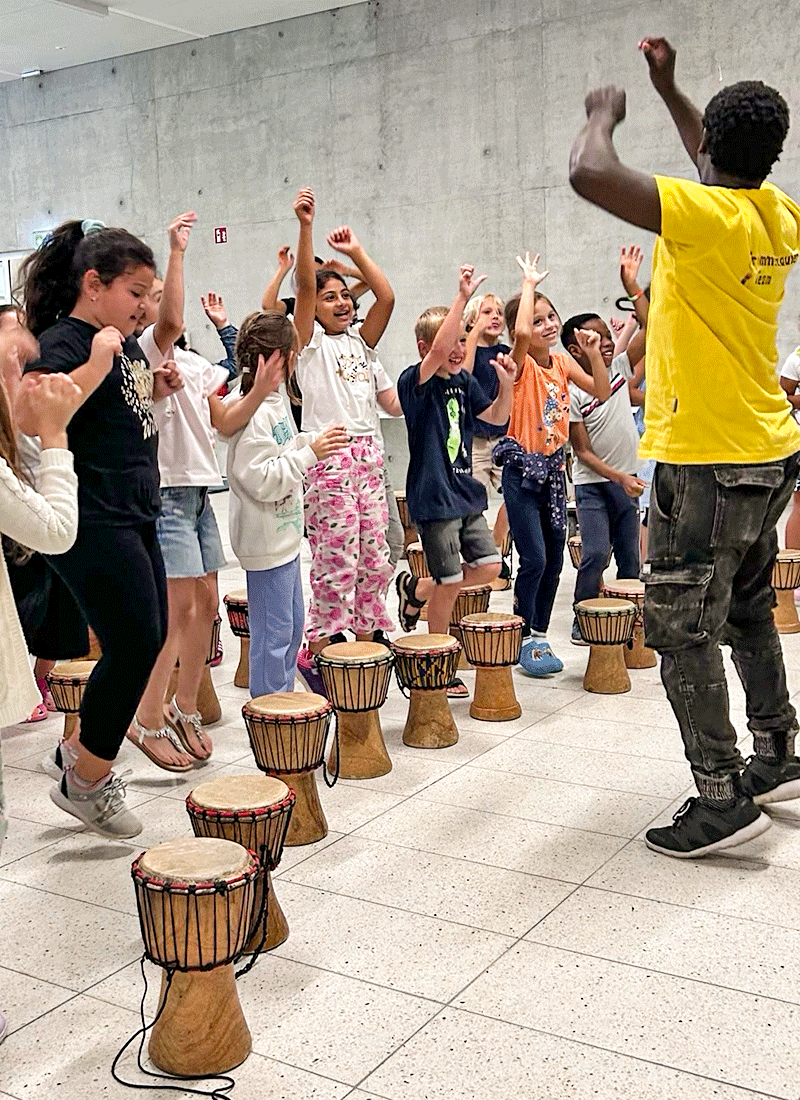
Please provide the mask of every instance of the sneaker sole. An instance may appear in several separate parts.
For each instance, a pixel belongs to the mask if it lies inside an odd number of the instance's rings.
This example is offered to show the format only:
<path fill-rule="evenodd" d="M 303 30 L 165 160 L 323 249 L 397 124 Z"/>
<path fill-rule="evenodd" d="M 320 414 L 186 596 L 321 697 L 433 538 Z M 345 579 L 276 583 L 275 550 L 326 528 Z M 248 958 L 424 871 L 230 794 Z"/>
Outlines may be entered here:
<path fill-rule="evenodd" d="M 75 806 L 61 794 L 60 785 L 50 789 L 50 800 L 57 806 L 84 824 L 86 828 L 105 839 L 116 840 L 132 839 L 141 833 L 143 829 L 142 823 L 138 821 L 136 830 L 124 832 L 105 830 L 90 820 L 86 819 L 77 812 Z"/>
<path fill-rule="evenodd" d="M 758 805 L 763 805 L 800 798 L 800 779 L 794 779 L 786 782 L 769 791 L 753 797 L 753 801 Z"/>
<path fill-rule="evenodd" d="M 719 851 L 740 845 L 766 832 L 772 825 L 771 819 L 765 813 L 761 813 L 753 822 L 732 834 L 704 847 L 685 852 L 664 847 L 654 843 L 645 837 L 646 846 L 656 852 L 677 858 L 698 858 Z"/>

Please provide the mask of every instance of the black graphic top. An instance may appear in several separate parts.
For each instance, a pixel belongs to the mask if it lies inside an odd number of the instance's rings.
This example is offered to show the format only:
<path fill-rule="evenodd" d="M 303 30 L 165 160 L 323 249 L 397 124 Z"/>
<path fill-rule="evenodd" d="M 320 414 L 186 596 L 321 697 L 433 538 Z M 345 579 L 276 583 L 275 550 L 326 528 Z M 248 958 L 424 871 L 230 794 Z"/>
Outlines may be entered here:
<path fill-rule="evenodd" d="M 423 385 L 418 385 L 418 364 L 407 368 L 400 376 L 397 386 L 399 398 L 406 418 L 410 453 L 406 487 L 407 503 L 412 518 L 420 523 L 459 518 L 483 512 L 487 506 L 486 490 L 471 474 L 471 451 L 476 418 L 491 404 L 474 377 L 464 371 L 444 379 L 436 374 Z"/>
<path fill-rule="evenodd" d="M 511 349 L 505 344 L 501 343 L 490 347 L 476 346 L 475 353 L 473 374 L 490 402 L 495 400 L 499 392 L 499 380 L 495 369 L 491 364 L 491 360 L 497 358 L 498 353 L 508 353 Z M 484 421 L 478 420 L 475 425 L 475 436 L 481 438 L 499 438 L 504 436 L 508 429 L 508 422 L 500 426 L 492 425 Z"/>
<path fill-rule="evenodd" d="M 152 371 L 135 338 L 125 338 L 121 355 L 115 356 L 112 369 L 101 385 L 77 411 L 67 429 L 69 448 L 73 452 L 78 485 L 80 523 L 124 526 L 153 521 L 160 513 L 159 471 L 157 459 L 158 433 L 152 411 Z M 74 317 L 59 320 L 39 337 L 40 359 L 26 367 L 26 371 L 69 373 L 89 360 L 93 338 L 98 330 L 89 323 Z"/>

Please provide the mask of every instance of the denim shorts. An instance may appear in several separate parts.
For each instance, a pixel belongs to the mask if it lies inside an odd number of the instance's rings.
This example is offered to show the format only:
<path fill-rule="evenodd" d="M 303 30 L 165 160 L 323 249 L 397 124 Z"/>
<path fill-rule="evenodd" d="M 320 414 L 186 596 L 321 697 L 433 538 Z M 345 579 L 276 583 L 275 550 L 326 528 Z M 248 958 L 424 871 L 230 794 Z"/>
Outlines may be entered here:
<path fill-rule="evenodd" d="M 227 565 L 214 513 L 211 504 L 207 488 L 188 486 L 184 487 L 162 487 L 161 492 L 162 511 L 157 523 L 157 534 L 168 578 L 201 577 L 208 573 L 217 571 Z"/>
<path fill-rule="evenodd" d="M 501 563 L 502 559 L 482 513 L 458 518 L 417 524 L 420 538 L 431 575 L 437 584 L 453 584 L 463 579 L 462 557 L 466 566 L 477 566 L 485 564 Z"/>

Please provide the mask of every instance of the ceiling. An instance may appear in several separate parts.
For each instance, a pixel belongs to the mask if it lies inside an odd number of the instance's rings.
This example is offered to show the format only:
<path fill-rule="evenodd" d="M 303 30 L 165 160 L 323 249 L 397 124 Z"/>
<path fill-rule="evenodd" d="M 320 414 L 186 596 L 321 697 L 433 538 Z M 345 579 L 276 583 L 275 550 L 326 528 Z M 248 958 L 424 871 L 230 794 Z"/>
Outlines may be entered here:
<path fill-rule="evenodd" d="M 22 73 L 32 70 L 51 71 L 291 18 L 360 2 L 355 0 L 225 0 L 223 4 L 206 0 L 91 0 L 3 0 L 0 42 L 0 81 L 19 79 Z"/>

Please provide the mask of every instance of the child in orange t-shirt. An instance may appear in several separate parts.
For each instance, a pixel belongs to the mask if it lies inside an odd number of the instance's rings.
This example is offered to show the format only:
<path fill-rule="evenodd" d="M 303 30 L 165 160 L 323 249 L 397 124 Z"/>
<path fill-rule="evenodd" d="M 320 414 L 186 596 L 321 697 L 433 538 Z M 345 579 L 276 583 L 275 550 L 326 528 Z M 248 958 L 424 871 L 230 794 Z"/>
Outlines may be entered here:
<path fill-rule="evenodd" d="M 563 670 L 563 663 L 554 655 L 546 637 L 562 566 L 567 524 L 563 447 L 569 436 L 569 380 L 604 400 L 609 394 L 608 374 L 599 352 L 599 334 L 579 330 L 576 334 L 591 361 L 592 375 L 587 374 L 569 355 L 551 350 L 559 338 L 561 323 L 553 304 L 535 289 L 549 272 L 538 272 L 538 253 L 532 263 L 528 255 L 516 258 L 523 272 L 522 294 L 506 303 L 505 314 L 517 369 L 513 409 L 507 436 L 495 446 L 494 460 L 503 467 L 502 486 L 512 536 L 520 558 L 514 593 L 514 609 L 526 621 L 519 667 L 530 676 L 543 676 Z"/>

